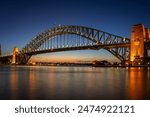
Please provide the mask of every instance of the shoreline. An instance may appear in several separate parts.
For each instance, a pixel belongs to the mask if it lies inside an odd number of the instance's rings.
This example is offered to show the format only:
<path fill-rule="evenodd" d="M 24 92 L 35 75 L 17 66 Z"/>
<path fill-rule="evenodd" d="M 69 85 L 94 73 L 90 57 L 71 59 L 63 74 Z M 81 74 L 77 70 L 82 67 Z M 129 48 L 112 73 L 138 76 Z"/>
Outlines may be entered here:
<path fill-rule="evenodd" d="M 53 65 L 13 65 L 1 64 L 0 67 L 3 66 L 56 66 L 65 67 L 63 66 L 68 67 L 73 67 L 71 66 L 80 67 L 88 67 L 86 66 L 93 67 L 135 67 L 135 68 L 139 67 L 146 68 L 150 67 L 150 65 L 99 65 L 85 64 L 71 64 L 63 65 L 59 64 Z"/>

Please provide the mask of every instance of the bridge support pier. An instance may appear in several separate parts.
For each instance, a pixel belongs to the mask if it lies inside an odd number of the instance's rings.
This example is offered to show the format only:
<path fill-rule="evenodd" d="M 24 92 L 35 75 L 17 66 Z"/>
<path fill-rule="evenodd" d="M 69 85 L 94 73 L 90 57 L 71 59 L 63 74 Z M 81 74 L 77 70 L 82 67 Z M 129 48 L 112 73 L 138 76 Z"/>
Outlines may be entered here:
<path fill-rule="evenodd" d="M 13 50 L 12 60 L 11 64 L 20 64 L 18 65 L 23 64 L 27 64 L 27 63 L 31 56 L 24 53 L 19 53 L 18 54 L 19 50 L 16 46 Z"/>
<path fill-rule="evenodd" d="M 147 64 L 148 58 L 149 60 L 148 54 L 148 50 L 150 50 L 149 43 L 150 45 L 150 30 L 146 28 L 145 29 L 143 24 L 136 24 L 138 25 L 134 25 L 132 28 L 131 38 L 130 51 L 130 60 L 129 58 L 130 64 L 134 65 L 139 64 Z"/>
<path fill-rule="evenodd" d="M 22 65 L 26 65 L 31 57 L 31 55 L 28 55 L 24 53 L 21 53 L 17 55 L 16 58 L 17 64 Z"/>
<path fill-rule="evenodd" d="M 20 50 L 16 47 L 14 47 L 13 51 L 12 60 L 12 64 L 17 64 L 17 62 L 16 58 L 19 51 Z"/>
<path fill-rule="evenodd" d="M 145 29 L 143 24 L 136 24 L 138 25 L 134 25 L 132 28 L 131 37 L 130 52 L 130 64 L 134 65 L 137 64 L 143 64 L 144 52 L 144 43 L 145 33 Z"/>

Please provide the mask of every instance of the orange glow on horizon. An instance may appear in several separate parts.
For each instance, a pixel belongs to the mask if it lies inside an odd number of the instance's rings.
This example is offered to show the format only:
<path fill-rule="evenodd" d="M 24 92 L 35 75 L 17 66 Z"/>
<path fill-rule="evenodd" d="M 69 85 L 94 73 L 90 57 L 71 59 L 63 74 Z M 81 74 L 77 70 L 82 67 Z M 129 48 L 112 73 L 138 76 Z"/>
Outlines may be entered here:
<path fill-rule="evenodd" d="M 105 60 L 109 62 L 119 62 L 119 60 L 112 58 L 105 58 L 101 59 L 100 57 L 100 59 L 94 58 L 88 58 L 86 59 L 82 58 L 70 57 L 72 56 L 64 58 L 62 57 L 42 57 L 38 58 L 34 57 L 36 58 L 31 58 L 30 61 L 33 62 L 49 62 L 58 63 L 56 62 L 64 63 L 62 62 L 66 63 L 64 62 L 68 63 L 72 63 L 85 62 L 86 63 L 91 62 L 95 60 L 102 61 L 100 60 Z"/>
<path fill-rule="evenodd" d="M 102 61 L 100 60 L 105 60 L 111 62 L 119 62 L 119 60 L 111 54 L 107 52 L 105 53 L 104 53 L 100 51 L 87 51 L 83 50 L 85 51 L 76 51 L 78 52 L 74 51 L 70 52 L 50 53 L 42 55 L 32 56 L 30 60 L 30 61 L 35 62 L 72 62 L 70 63 L 75 62 L 91 62 L 95 60 Z M 90 52 L 92 53 L 87 53 Z"/>

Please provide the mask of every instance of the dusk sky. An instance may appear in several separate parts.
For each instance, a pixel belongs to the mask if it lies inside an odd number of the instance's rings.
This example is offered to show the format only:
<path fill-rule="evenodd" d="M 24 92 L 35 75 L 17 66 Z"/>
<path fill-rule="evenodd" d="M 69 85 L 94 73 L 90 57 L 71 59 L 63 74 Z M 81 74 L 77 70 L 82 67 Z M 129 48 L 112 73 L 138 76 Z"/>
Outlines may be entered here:
<path fill-rule="evenodd" d="M 24 47 L 32 38 L 38 34 L 59 24 L 64 25 L 79 25 L 91 27 L 105 31 L 116 35 L 123 36 L 130 38 L 131 29 L 133 24 L 143 23 L 146 27 L 150 28 L 150 1 L 146 0 L 87 0 L 59 0 L 61 1 L 55 0 L 1 0 L 0 3 L 0 41 L 2 48 L 3 53 L 12 52 L 13 47 L 17 46 L 20 49 Z M 46 55 L 46 59 L 57 60 L 63 59 L 67 60 L 68 58 L 74 60 L 92 60 L 97 59 L 101 60 L 103 59 L 116 61 L 115 57 L 105 50 L 94 51 L 84 50 L 82 51 L 71 51 L 55 53 L 50 54 Z M 36 57 L 39 58 L 45 56 L 45 55 Z"/>

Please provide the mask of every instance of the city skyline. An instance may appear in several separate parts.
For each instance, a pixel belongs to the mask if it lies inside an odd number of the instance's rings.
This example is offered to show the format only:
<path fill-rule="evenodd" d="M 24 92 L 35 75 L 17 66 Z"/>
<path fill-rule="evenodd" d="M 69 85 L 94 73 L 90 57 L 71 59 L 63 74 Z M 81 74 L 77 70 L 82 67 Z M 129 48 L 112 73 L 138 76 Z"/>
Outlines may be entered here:
<path fill-rule="evenodd" d="M 150 16 L 147 15 L 149 10 L 149 1 L 137 1 L 136 3 L 133 1 L 121 1 L 117 0 L 111 1 L 102 1 L 98 0 L 90 1 L 71 1 L 67 0 L 59 1 L 51 1 L 46 0 L 42 1 L 33 1 L 35 0 L 27 1 L 21 1 L 15 0 L 13 1 L 2 1 L 0 5 L 0 13 L 2 17 L 0 20 L 1 28 L 0 34 L 1 36 L 0 42 L 2 45 L 2 49 L 3 53 L 11 52 L 16 45 L 20 49 L 24 47 L 32 38 L 41 32 L 51 28 L 60 24 L 65 25 L 80 25 L 92 27 L 107 32 L 121 36 L 124 36 L 130 38 L 130 36 L 132 25 L 139 23 L 144 23 L 146 27 L 150 27 Z M 102 60 L 104 59 L 114 61 L 118 61 L 115 57 L 105 50 L 93 51 L 86 50 L 82 51 L 72 51 L 49 54 L 43 55 L 47 58 L 56 60 L 69 60 L 70 58 L 73 60 L 80 60 L 84 59 L 91 60 L 98 59 Z M 92 57 L 88 56 L 92 54 Z M 43 57 L 41 55 L 39 58 Z"/>

